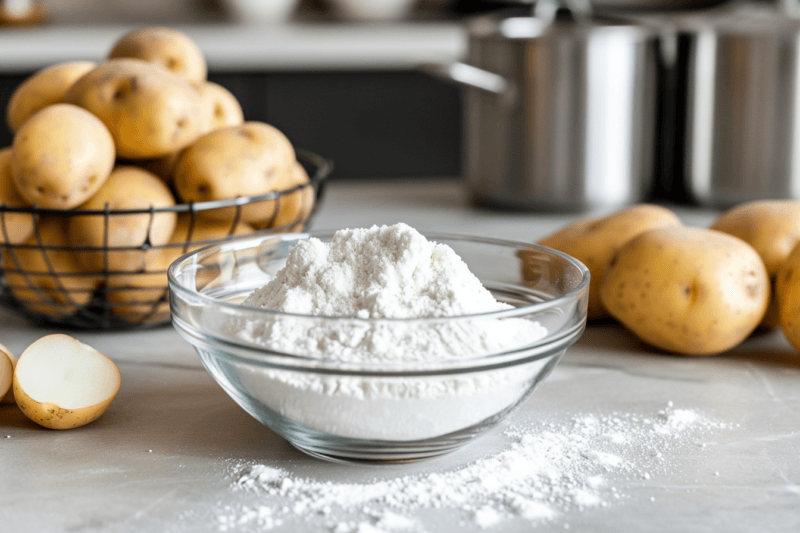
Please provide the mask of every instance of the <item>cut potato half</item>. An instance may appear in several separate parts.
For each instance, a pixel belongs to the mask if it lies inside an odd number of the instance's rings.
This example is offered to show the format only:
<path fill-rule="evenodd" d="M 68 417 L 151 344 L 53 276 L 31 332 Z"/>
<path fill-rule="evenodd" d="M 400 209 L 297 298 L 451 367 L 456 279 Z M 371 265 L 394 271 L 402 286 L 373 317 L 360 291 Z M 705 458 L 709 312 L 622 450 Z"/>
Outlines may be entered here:
<path fill-rule="evenodd" d="M 14 373 L 13 388 L 16 402 L 25 415 L 37 424 L 53 429 L 69 429 L 91 423 L 105 412 L 118 392 L 121 381 L 119 369 L 113 361 L 95 349 L 67 335 L 53 334 L 41 338 L 29 346 L 20 357 Z"/>
<path fill-rule="evenodd" d="M 16 360 L 15 356 L 4 345 L 0 344 L 0 403 L 14 403 L 13 391 L 11 386 L 13 377 L 14 367 Z"/>

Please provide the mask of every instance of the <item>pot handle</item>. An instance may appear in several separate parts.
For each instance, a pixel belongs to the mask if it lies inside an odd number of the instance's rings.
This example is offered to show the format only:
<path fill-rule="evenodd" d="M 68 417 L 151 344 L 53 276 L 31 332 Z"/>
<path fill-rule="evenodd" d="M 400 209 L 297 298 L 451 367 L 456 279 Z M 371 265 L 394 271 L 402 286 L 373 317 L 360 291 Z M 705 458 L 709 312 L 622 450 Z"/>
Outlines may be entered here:
<path fill-rule="evenodd" d="M 513 92 L 511 84 L 504 77 L 462 62 L 454 62 L 445 64 L 426 64 L 420 65 L 420 70 L 426 73 L 442 79 L 470 87 L 480 89 L 498 95 L 509 95 Z"/>

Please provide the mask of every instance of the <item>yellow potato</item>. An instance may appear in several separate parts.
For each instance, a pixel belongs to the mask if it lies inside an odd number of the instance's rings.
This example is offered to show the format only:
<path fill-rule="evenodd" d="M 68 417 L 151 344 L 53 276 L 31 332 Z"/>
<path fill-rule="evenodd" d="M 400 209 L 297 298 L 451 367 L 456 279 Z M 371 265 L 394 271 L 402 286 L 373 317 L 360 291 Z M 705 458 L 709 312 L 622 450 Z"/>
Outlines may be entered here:
<path fill-rule="evenodd" d="M 16 358 L 13 353 L 0 343 L 0 403 L 14 403 L 14 399 L 12 386 L 13 373 L 16 362 Z"/>
<path fill-rule="evenodd" d="M 189 213 L 179 213 L 177 225 L 169 242 L 165 247 L 153 249 L 147 252 L 144 272 L 108 276 L 107 296 L 112 314 L 124 320 L 136 323 L 166 321 L 169 317 L 169 303 L 167 297 L 168 282 L 166 272 L 172 262 L 182 255 L 206 245 L 233 235 L 243 235 L 255 231 L 252 227 L 242 222 L 233 227 L 231 223 L 205 220 L 196 217 L 193 224 Z M 191 236 L 188 234 L 191 226 Z"/>
<path fill-rule="evenodd" d="M 18 406 L 25 415 L 39 425 L 52 429 L 69 429 L 85 425 L 95 420 L 107 410 L 120 388 L 121 378 L 119 370 L 115 363 L 105 355 L 69 336 L 61 334 L 53 334 L 38 339 L 23 352 L 17 363 L 13 380 L 14 395 Z"/>
<path fill-rule="evenodd" d="M 59 248 L 69 246 L 66 233 L 66 219 L 62 217 L 40 217 L 37 233 L 41 243 L 35 234 L 24 244 L 30 248 L 9 248 L 4 255 L 4 272 L 11 294 L 30 312 L 47 315 L 52 318 L 63 318 L 71 315 L 91 301 L 94 292 L 102 280 L 102 277 L 85 272 L 73 251 Z"/>
<path fill-rule="evenodd" d="M 113 167 L 115 156 L 114 142 L 108 130 L 100 120 L 89 112 L 77 106 L 66 104 L 57 104 L 45 108 L 35 114 L 25 122 L 14 137 L 11 159 L 12 176 L 21 196 L 30 203 L 46 208 L 71 209 L 84 202 L 101 187 Z"/>
<path fill-rule="evenodd" d="M 258 122 L 247 122 L 242 125 L 219 129 L 204 135 L 182 153 L 175 171 L 175 187 L 180 197 L 186 202 L 200 202 L 266 194 L 278 189 L 284 182 L 286 173 L 295 161 L 295 153 L 290 141 L 277 129 L 267 124 Z M 274 200 L 248 204 L 241 208 L 240 220 L 252 224 L 265 223 L 272 218 L 275 209 Z M 226 221 L 235 220 L 236 207 L 202 211 L 202 217 Z"/>
<path fill-rule="evenodd" d="M 106 287 L 106 297 L 111 313 L 115 316 L 127 322 L 136 323 L 159 322 L 168 320 L 169 316 L 168 286 L 166 271 L 171 263 L 170 255 L 164 252 L 170 249 L 152 249 L 145 254 L 145 267 L 143 272 L 110 275 Z"/>
<path fill-rule="evenodd" d="M 778 305 L 775 295 L 775 280 L 779 269 L 797 243 L 800 242 L 800 201 L 792 200 L 760 200 L 741 204 L 723 213 L 710 227 L 737 237 L 751 245 L 759 254 L 764 262 L 771 281 L 772 293 L 770 304 L 761 325 L 765 329 L 772 329 L 779 326 Z"/>
<path fill-rule="evenodd" d="M 137 162 L 138 165 L 159 177 L 168 185 L 172 185 L 174 182 L 174 172 L 181 152 L 179 151 L 157 159 L 141 160 Z"/>
<path fill-rule="evenodd" d="M 258 230 L 269 226 L 277 231 L 301 231 L 314 206 L 315 198 L 315 189 L 309 185 L 309 177 L 300 163 L 295 161 L 288 172 L 284 173 L 285 178 L 282 185 L 278 186 L 278 190 L 285 191 L 300 185 L 308 185 L 294 192 L 280 196 L 276 201 L 277 206 L 274 217 L 265 224 L 258 224 Z"/>
<path fill-rule="evenodd" d="M 793 248 L 793 249 L 783 263 L 779 270 L 776 278 L 775 293 L 778 304 L 779 325 L 787 338 L 796 349 L 800 351 L 800 243 Z"/>
<path fill-rule="evenodd" d="M 34 222 L 33 215 L 25 213 L 8 213 L 0 215 L 0 243 L 20 244 L 26 241 L 33 232 Z M 17 190 L 13 180 L 10 162 L 11 148 L 0 149 L 0 204 L 16 207 L 28 206 L 28 202 L 23 199 Z"/>
<path fill-rule="evenodd" d="M 16 132 L 28 118 L 38 111 L 53 104 L 62 103 L 64 96 L 69 88 L 82 76 L 96 66 L 96 62 L 88 61 L 73 61 L 58 64 L 42 69 L 27 79 L 15 89 L 10 98 L 7 109 L 7 123 L 11 132 Z"/>
<path fill-rule="evenodd" d="M 638 204 L 603 217 L 581 220 L 564 228 L 553 234 L 538 241 L 538 244 L 558 250 L 574 257 L 583 263 L 591 272 L 587 316 L 590 320 L 610 316 L 602 304 L 599 293 L 600 282 L 612 257 L 628 240 L 645 231 L 662 227 L 678 227 L 682 225 L 680 220 L 670 209 L 650 204 Z"/>
<path fill-rule="evenodd" d="M 713 355 L 734 347 L 747 337 L 761 322 L 769 300 L 769 281 L 764 264 L 757 252 L 741 239 L 713 230 L 684 227 L 670 227 L 647 231 L 627 242 L 610 262 L 600 287 L 602 303 L 610 314 L 646 343 L 664 350 L 689 355 Z"/>
<path fill-rule="evenodd" d="M 80 260 L 88 269 L 102 271 L 106 266 L 109 271 L 142 271 L 145 264 L 145 249 L 149 246 L 159 246 L 167 243 L 175 227 L 177 214 L 172 212 L 160 212 L 151 217 L 150 213 L 134 214 L 109 214 L 107 232 L 104 214 L 72 216 L 69 223 L 69 238 L 72 245 L 97 248 L 98 252 L 90 250 L 80 254 Z M 175 201 L 169 188 L 154 174 L 135 166 L 117 166 L 103 186 L 90 200 L 79 207 L 86 210 L 104 210 L 107 204 L 110 211 L 174 207 Z M 101 250 L 105 245 L 114 249 L 105 254 Z"/>
<path fill-rule="evenodd" d="M 136 59 L 114 59 L 101 64 L 78 80 L 65 95 L 65 101 L 81 106 L 96 115 L 107 127 L 113 136 L 118 157 L 126 159 L 149 159 L 163 157 L 180 150 L 195 140 L 201 132 L 202 122 L 202 105 L 199 94 L 188 81 L 154 64 Z"/>
<path fill-rule="evenodd" d="M 192 39 L 185 34 L 175 29 L 163 27 L 149 27 L 126 34 L 115 43 L 109 55 L 109 59 L 124 58 L 133 58 L 155 63 L 190 82 L 199 83 L 206 80 L 207 68 L 205 60 L 201 52 Z"/>
<path fill-rule="evenodd" d="M 202 130 L 204 134 L 214 130 L 226 127 L 239 125 L 244 122 L 244 117 L 242 109 L 238 101 L 234 95 L 224 87 L 212 82 L 207 81 L 195 85 L 201 99 L 203 106 L 203 110 L 204 124 Z"/>

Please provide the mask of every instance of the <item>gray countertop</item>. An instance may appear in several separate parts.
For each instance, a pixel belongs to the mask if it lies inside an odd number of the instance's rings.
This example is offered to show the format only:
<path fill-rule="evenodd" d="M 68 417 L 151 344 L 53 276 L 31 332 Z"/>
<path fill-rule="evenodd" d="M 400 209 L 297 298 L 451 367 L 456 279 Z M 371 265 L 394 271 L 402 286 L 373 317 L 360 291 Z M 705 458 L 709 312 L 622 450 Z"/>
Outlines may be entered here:
<path fill-rule="evenodd" d="M 633 448 L 621 455 L 630 468 L 607 470 L 603 506 L 565 505 L 554 518 L 534 524 L 516 516 L 486 530 L 463 509 L 437 508 L 414 511 L 415 531 L 717 531 L 800 532 L 800 359 L 779 331 L 753 337 L 727 354 L 711 358 L 684 358 L 654 352 L 614 323 L 592 324 L 539 389 L 504 423 L 453 454 L 413 464 L 356 466 L 327 463 L 305 456 L 246 414 L 212 380 L 191 348 L 171 327 L 131 332 L 69 332 L 117 361 L 124 384 L 110 409 L 95 423 L 68 432 L 42 429 L 27 420 L 14 406 L 0 405 L 0 532 L 223 531 L 222 524 L 238 523 L 227 531 L 264 531 L 269 525 L 246 519 L 246 506 L 276 507 L 286 505 L 260 493 L 234 489 L 242 464 L 262 464 L 287 470 L 294 476 L 339 483 L 450 471 L 507 448 L 509 428 L 571 427 L 577 418 L 589 415 L 604 420 L 656 416 L 666 408 L 688 410 L 714 421 L 701 432 L 664 446 L 658 460 Z M 575 216 L 525 214 L 479 210 L 468 206 L 458 181 L 332 183 L 313 227 L 327 229 L 405 222 L 417 228 L 531 241 L 559 227 Z M 52 331 L 33 327 L 6 312 L 0 312 L 0 341 L 17 354 L 37 338 Z M 335 531 L 336 509 L 327 519 L 289 514 L 275 531 Z M 708 224 L 715 212 L 675 208 L 686 224 Z M 349 517 L 358 527 L 340 530 L 369 532 L 369 518 Z"/>

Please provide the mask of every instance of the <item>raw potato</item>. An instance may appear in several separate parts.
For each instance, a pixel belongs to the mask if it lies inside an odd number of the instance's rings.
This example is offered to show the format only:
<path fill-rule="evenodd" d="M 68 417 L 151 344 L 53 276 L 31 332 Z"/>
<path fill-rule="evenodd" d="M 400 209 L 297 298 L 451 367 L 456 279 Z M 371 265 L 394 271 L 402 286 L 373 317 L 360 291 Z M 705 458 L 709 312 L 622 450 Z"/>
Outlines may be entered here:
<path fill-rule="evenodd" d="M 558 250 L 574 257 L 583 263 L 591 273 L 587 315 L 588 319 L 597 319 L 609 316 L 601 301 L 599 291 L 600 284 L 608 263 L 617 251 L 630 239 L 648 230 L 664 227 L 682 227 L 680 219 L 669 209 L 652 204 L 639 204 L 603 217 L 578 221 L 539 241 L 538 244 Z"/>
<path fill-rule="evenodd" d="M 122 320 L 132 323 L 163 322 L 169 318 L 168 285 L 166 271 L 171 263 L 171 256 L 165 253 L 165 249 L 154 249 L 147 252 L 145 256 L 145 272 L 130 274 L 119 274 L 109 276 L 106 290 L 106 298 L 110 306 L 111 313 Z"/>
<path fill-rule="evenodd" d="M 24 242 L 32 235 L 34 227 L 34 220 L 33 215 L 26 213 L 15 213 L 7 212 L 0 217 L 0 243 L 20 244 Z M 13 180 L 10 162 L 11 148 L 0 149 L 0 204 L 5 204 L 14 207 L 28 206 L 28 202 L 23 199 L 17 190 Z"/>
<path fill-rule="evenodd" d="M 283 195 L 275 201 L 278 206 L 274 218 L 264 225 L 259 225 L 258 230 L 265 227 L 278 228 L 282 231 L 302 231 L 303 223 L 310 215 L 315 201 L 313 186 L 306 186 L 294 192 Z M 284 174 L 285 180 L 283 184 L 279 186 L 278 190 L 285 191 L 300 185 L 309 184 L 309 178 L 303 167 L 299 162 L 295 161 L 290 171 Z"/>
<path fill-rule="evenodd" d="M 221 128 L 239 125 L 244 122 L 244 118 L 243 111 L 238 101 L 232 93 L 225 88 L 213 82 L 206 81 L 195 85 L 200 96 L 203 107 L 203 123 L 202 132 L 207 133 Z"/>
<path fill-rule="evenodd" d="M 610 262 L 600 287 L 602 302 L 608 311 L 643 341 L 664 350 L 689 355 L 713 355 L 734 347 L 747 337 L 761 322 L 769 300 L 769 280 L 763 262 L 757 252 L 742 240 L 718 231 L 685 227 L 677 228 L 672 227 L 652 230 L 638 235 L 624 245 Z"/>
<path fill-rule="evenodd" d="M 126 159 L 149 159 L 163 157 L 182 149 L 194 141 L 201 133 L 202 121 L 202 105 L 199 94 L 188 81 L 154 64 L 136 59 L 114 59 L 101 64 L 78 80 L 65 95 L 65 101 L 81 106 L 97 116 L 107 127 L 113 136 L 118 157 Z"/>
<path fill-rule="evenodd" d="M 69 246 L 66 233 L 66 219 L 59 217 L 47 217 L 41 216 L 38 223 L 38 235 L 41 241 L 34 235 L 24 244 L 37 247 L 8 249 L 4 255 L 4 274 L 11 294 L 29 311 L 55 318 L 65 317 L 71 315 L 91 301 L 94 292 L 102 280 L 101 276 L 85 273 L 76 256 L 76 252 L 69 250 L 51 249 Z M 39 246 L 48 246 L 47 250 Z"/>
<path fill-rule="evenodd" d="M 199 83 L 206 80 L 207 68 L 205 60 L 201 52 L 192 39 L 185 34 L 174 29 L 163 27 L 149 27 L 126 34 L 115 43 L 109 55 L 109 59 L 122 58 L 134 58 L 157 64 L 190 82 Z"/>
<path fill-rule="evenodd" d="M 33 343 L 22 353 L 16 366 L 13 381 L 14 394 L 18 405 L 24 414 L 37 424 L 52 429 L 69 429 L 85 425 L 97 419 L 107 410 L 120 388 L 121 378 L 119 370 L 115 363 L 105 355 L 69 336 L 61 334 L 53 334 L 41 338 Z"/>
<path fill-rule="evenodd" d="M 268 124 L 257 122 L 247 122 L 241 125 L 216 130 L 203 136 L 185 150 L 179 159 L 175 174 L 175 188 L 184 202 L 200 202 L 266 194 L 278 189 L 285 181 L 285 174 L 296 161 L 293 147 L 283 133 Z M 241 208 L 241 220 L 251 224 L 267 223 L 273 216 L 275 208 L 274 201 L 249 203 Z M 202 216 L 225 221 L 235 220 L 236 207 L 202 211 Z"/>
<path fill-rule="evenodd" d="M 738 237 L 752 246 L 759 254 L 764 262 L 771 281 L 771 293 L 770 304 L 761 325 L 765 329 L 772 329 L 779 326 L 779 318 L 778 303 L 776 297 L 775 282 L 779 269 L 792 250 L 800 241 L 800 201 L 792 200 L 761 200 L 740 204 L 725 212 L 712 224 L 710 228 Z"/>
<path fill-rule="evenodd" d="M 794 347 L 800 351 L 800 243 L 791 252 L 780 268 L 776 279 L 775 294 L 778 302 L 779 324 L 785 335 Z"/>
<path fill-rule="evenodd" d="M 96 62 L 88 61 L 73 61 L 53 65 L 39 71 L 27 79 L 16 88 L 10 99 L 6 110 L 7 123 L 11 132 L 16 132 L 29 117 L 45 107 L 62 102 L 67 90 L 82 76 L 96 66 Z"/>
<path fill-rule="evenodd" d="M 137 164 L 162 179 L 166 184 L 171 185 L 174 183 L 174 174 L 181 152 L 176 152 L 163 157 L 155 159 L 138 161 Z"/>
<path fill-rule="evenodd" d="M 72 216 L 69 223 L 69 239 L 73 246 L 97 247 L 98 251 L 86 251 L 80 254 L 80 260 L 88 269 L 102 271 L 107 266 L 108 271 L 139 271 L 144 269 L 146 252 L 140 248 L 147 243 L 153 246 L 159 246 L 167 243 L 175 228 L 177 215 L 173 212 L 158 212 L 151 217 L 151 213 L 121 215 L 115 214 L 108 217 L 107 236 L 104 228 L 105 220 L 104 214 Z M 126 165 L 116 167 L 102 188 L 88 201 L 79 208 L 87 210 L 104 210 L 107 204 L 110 211 L 173 207 L 176 203 L 169 188 L 155 175 L 139 167 Z M 105 255 L 101 250 L 106 244 L 110 248 L 131 247 L 131 250 L 111 250 Z"/>
<path fill-rule="evenodd" d="M 13 179 L 21 196 L 28 202 L 44 208 L 69 209 L 76 207 L 88 199 L 102 186 L 114 165 L 115 155 L 114 143 L 109 131 L 99 119 L 84 109 L 70 104 L 56 104 L 43 109 L 28 119 L 15 135 L 12 148 L 11 163 Z"/>
<path fill-rule="evenodd" d="M 16 358 L 11 351 L 7 349 L 4 345 L 0 344 L 0 403 L 15 403 L 13 394 L 12 383 L 14 369 L 16 361 Z"/>
<path fill-rule="evenodd" d="M 195 219 L 190 242 L 199 242 L 193 245 L 185 245 L 189 237 L 190 213 L 180 213 L 175 231 L 174 231 L 169 243 L 176 245 L 147 251 L 144 273 L 109 276 L 107 291 L 107 299 L 111 304 L 111 312 L 120 319 L 134 323 L 163 321 L 169 318 L 169 303 L 166 297 L 168 285 L 166 271 L 172 262 L 182 255 L 206 245 L 209 241 L 223 239 L 231 235 L 243 235 L 255 231 L 252 227 L 241 222 L 234 228 L 231 223 L 225 223 L 200 219 Z"/>

